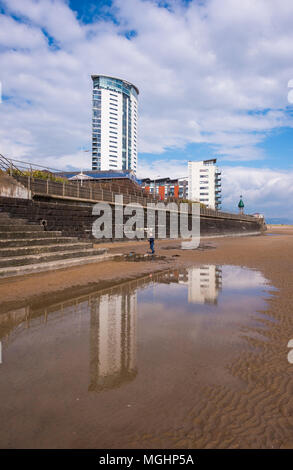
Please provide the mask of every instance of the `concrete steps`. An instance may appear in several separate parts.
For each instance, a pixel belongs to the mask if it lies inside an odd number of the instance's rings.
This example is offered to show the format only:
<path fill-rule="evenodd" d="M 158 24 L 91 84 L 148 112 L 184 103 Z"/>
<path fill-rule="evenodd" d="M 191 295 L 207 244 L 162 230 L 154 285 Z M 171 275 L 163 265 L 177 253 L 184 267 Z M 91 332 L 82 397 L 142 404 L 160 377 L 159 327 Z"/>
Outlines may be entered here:
<path fill-rule="evenodd" d="M 81 249 L 74 251 L 61 251 L 50 253 L 43 253 L 31 255 L 22 256 L 4 257 L 0 258 L 0 268 L 5 267 L 19 266 L 20 265 L 34 264 L 42 262 L 48 262 L 56 260 L 81 257 L 85 257 L 104 254 L 106 250 L 100 249 Z"/>
<path fill-rule="evenodd" d="M 29 222 L 25 219 L 12 219 L 8 217 L 4 217 L 0 215 L 0 225 L 22 225 L 27 224 L 31 225 L 31 222 Z"/>
<path fill-rule="evenodd" d="M 48 246 L 51 244 L 59 244 L 57 245 L 70 244 L 76 242 L 76 237 L 54 237 L 48 238 L 27 238 L 23 239 L 21 238 L 15 239 L 11 238 L 5 239 L 0 240 L 0 248 L 15 247 L 23 247 L 35 245 L 36 246 L 44 245 Z"/>
<path fill-rule="evenodd" d="M 41 220 L 46 220 L 47 231 L 57 231 L 61 230 L 63 234 L 67 236 L 91 239 L 91 227 L 96 218 L 92 213 L 92 205 L 86 206 L 81 206 L 69 201 L 65 202 L 58 201 L 58 203 L 50 201 L 40 201 L 36 200 L 32 201 L 1 197 L 0 200 L 0 225 L 1 223 L 1 209 L 7 213 L 8 211 L 12 218 L 22 219 L 26 218 L 31 223 L 40 225 Z M 3 221 L 6 214 L 3 214 Z"/>
<path fill-rule="evenodd" d="M 48 262 L 29 265 L 0 268 L 0 279 L 13 277 L 18 276 L 22 276 L 35 273 L 51 271 L 73 267 L 87 264 L 100 262 L 105 261 L 109 261 L 122 256 L 118 254 L 110 254 L 106 253 L 99 255 L 92 256 L 72 259 L 63 259 L 58 261 L 54 261 Z"/>
<path fill-rule="evenodd" d="M 9 232 L 20 231 L 17 229 L 21 229 L 22 231 L 29 232 L 42 232 L 45 230 L 44 229 L 41 225 L 29 224 L 26 221 L 26 224 L 20 223 L 12 224 L 14 223 L 3 225 L 0 224 L 0 239 L 1 237 L 2 232 Z"/>
<path fill-rule="evenodd" d="M 106 259 L 112 259 L 114 255 L 107 255 L 105 248 L 94 248 L 92 243 L 87 240 L 81 241 L 75 237 L 63 237 L 62 231 L 48 231 L 41 225 L 33 222 L 29 223 L 26 219 L 9 217 L 11 214 L 0 212 L 0 278 L 3 278 L 31 273 L 47 271 L 100 261 Z"/>
<path fill-rule="evenodd" d="M 46 231 L 35 231 L 37 232 L 30 231 L 16 230 L 14 231 L 4 231 L 0 232 L 0 239 L 10 239 L 17 238 L 21 239 L 30 238 L 40 238 L 40 235 L 42 238 L 46 238 L 61 237 L 63 232 L 59 231 L 52 232 Z"/>
<path fill-rule="evenodd" d="M 13 257 L 18 256 L 18 257 L 44 253 L 54 252 L 62 250 L 63 251 L 71 251 L 75 250 L 88 248 L 88 249 L 92 248 L 92 243 L 67 243 L 60 246 L 60 244 L 38 245 L 37 244 L 23 247 L 19 246 L 7 247 L 4 248 L 0 247 L 0 261 L 2 257 Z"/>

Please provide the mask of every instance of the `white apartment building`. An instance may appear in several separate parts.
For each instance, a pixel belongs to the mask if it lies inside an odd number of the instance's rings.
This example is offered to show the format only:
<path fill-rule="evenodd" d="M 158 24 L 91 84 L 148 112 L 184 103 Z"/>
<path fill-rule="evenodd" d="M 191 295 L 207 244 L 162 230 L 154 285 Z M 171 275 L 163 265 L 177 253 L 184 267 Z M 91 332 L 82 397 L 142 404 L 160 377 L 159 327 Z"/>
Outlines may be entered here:
<path fill-rule="evenodd" d="M 201 202 L 211 209 L 219 209 L 221 202 L 221 173 L 216 165 L 216 159 L 210 159 L 212 160 L 196 161 L 188 161 L 188 199 Z"/>
<path fill-rule="evenodd" d="M 92 135 L 92 169 L 101 171 L 118 170 L 133 170 L 135 174 L 137 167 L 137 132 L 138 110 L 138 98 L 139 90 L 132 84 L 124 80 L 103 75 L 92 75 L 93 85 Z"/>

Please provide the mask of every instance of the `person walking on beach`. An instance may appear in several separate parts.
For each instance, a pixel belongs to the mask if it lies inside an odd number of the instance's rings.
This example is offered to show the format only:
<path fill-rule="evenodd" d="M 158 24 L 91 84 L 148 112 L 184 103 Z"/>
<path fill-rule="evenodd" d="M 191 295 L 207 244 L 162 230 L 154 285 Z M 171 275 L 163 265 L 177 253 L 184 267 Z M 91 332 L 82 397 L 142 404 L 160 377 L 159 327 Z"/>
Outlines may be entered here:
<path fill-rule="evenodd" d="M 153 255 L 155 253 L 154 246 L 155 240 L 154 238 L 152 229 L 149 229 L 149 239 L 150 249 Z"/>

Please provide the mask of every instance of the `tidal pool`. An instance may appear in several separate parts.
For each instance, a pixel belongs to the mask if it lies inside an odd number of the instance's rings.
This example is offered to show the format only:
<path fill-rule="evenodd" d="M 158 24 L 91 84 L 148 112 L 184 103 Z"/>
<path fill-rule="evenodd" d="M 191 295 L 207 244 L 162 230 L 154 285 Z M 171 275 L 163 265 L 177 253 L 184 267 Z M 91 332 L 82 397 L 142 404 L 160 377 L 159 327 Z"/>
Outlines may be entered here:
<path fill-rule="evenodd" d="M 195 425 L 192 417 L 209 408 L 209 399 L 206 391 L 224 387 L 232 391 L 245 389 L 245 383 L 231 372 L 231 364 L 241 352 L 255 350 L 254 340 L 265 341 L 266 324 L 273 320 L 265 314 L 266 300 L 270 295 L 271 288 L 260 272 L 235 266 L 202 265 L 179 271 L 169 271 L 126 283 L 111 289 L 72 297 L 61 302 L 41 304 L 36 297 L 32 302 L 17 309 L 0 312 L 0 337 L 2 354 L 0 368 L 0 448 L 119 448 L 128 447 L 149 448 L 191 446 L 181 438 Z M 204 416 L 200 425 L 200 432 L 206 433 Z"/>

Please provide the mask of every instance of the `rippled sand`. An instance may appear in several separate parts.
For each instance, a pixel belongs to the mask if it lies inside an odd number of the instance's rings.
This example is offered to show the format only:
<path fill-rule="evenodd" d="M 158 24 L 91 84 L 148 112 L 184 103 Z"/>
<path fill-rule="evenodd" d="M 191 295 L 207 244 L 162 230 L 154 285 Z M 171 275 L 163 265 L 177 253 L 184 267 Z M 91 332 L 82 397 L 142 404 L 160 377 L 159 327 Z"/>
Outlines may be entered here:
<path fill-rule="evenodd" d="M 135 396 L 132 404 L 123 402 L 115 414 L 115 423 L 109 423 L 107 414 L 94 417 L 93 409 L 82 409 L 83 405 L 72 396 L 72 408 L 54 410 L 54 401 L 50 401 L 49 409 L 56 418 L 55 424 L 50 427 L 52 435 L 42 438 L 43 431 L 48 425 L 45 418 L 39 422 L 40 436 L 37 432 L 30 440 L 17 438 L 18 447 L 92 447 L 125 448 L 129 447 L 148 448 L 293 448 L 293 365 L 288 360 L 288 341 L 293 338 L 293 229 L 271 229 L 275 236 L 266 236 L 209 240 L 204 243 L 212 245 L 212 249 L 189 252 L 178 250 L 178 242 L 163 242 L 157 245 L 158 254 L 167 257 L 163 260 L 138 263 L 117 262 L 78 268 L 56 273 L 44 274 L 13 282 L 0 284 L 0 293 L 2 305 L 16 305 L 24 299 L 30 299 L 37 293 L 49 298 L 52 292 L 62 297 L 64 288 L 73 293 L 76 286 L 83 287 L 86 293 L 90 283 L 104 288 L 138 276 L 149 275 L 156 271 L 176 267 L 181 268 L 195 263 L 240 265 L 260 271 L 275 289 L 267 302 L 263 317 L 256 324 L 243 327 L 243 340 L 248 346 L 235 355 L 226 365 L 227 373 L 234 380 L 233 384 L 216 380 L 208 385 L 195 375 L 189 377 L 187 383 L 180 381 L 181 373 L 177 370 L 176 400 L 172 394 L 172 390 L 166 387 L 165 394 L 156 405 L 162 411 L 151 419 L 152 399 L 139 409 L 135 408 Z M 15 447 L 17 428 L 23 426 L 24 417 L 20 408 L 15 412 L 12 408 L 9 412 L 14 425 L 9 434 L 0 432 L 0 447 Z M 77 407 L 83 411 L 86 423 L 80 435 L 74 434 L 75 416 Z M 125 244 L 111 247 L 118 252 L 134 250 L 144 252 L 145 246 L 140 243 L 136 245 Z M 61 412 L 66 432 L 61 433 L 58 429 Z M 91 433 L 95 426 L 100 426 L 96 436 Z M 32 401 L 37 397 L 25 397 Z M 50 387 L 48 383 L 48 396 L 50 396 Z"/>

